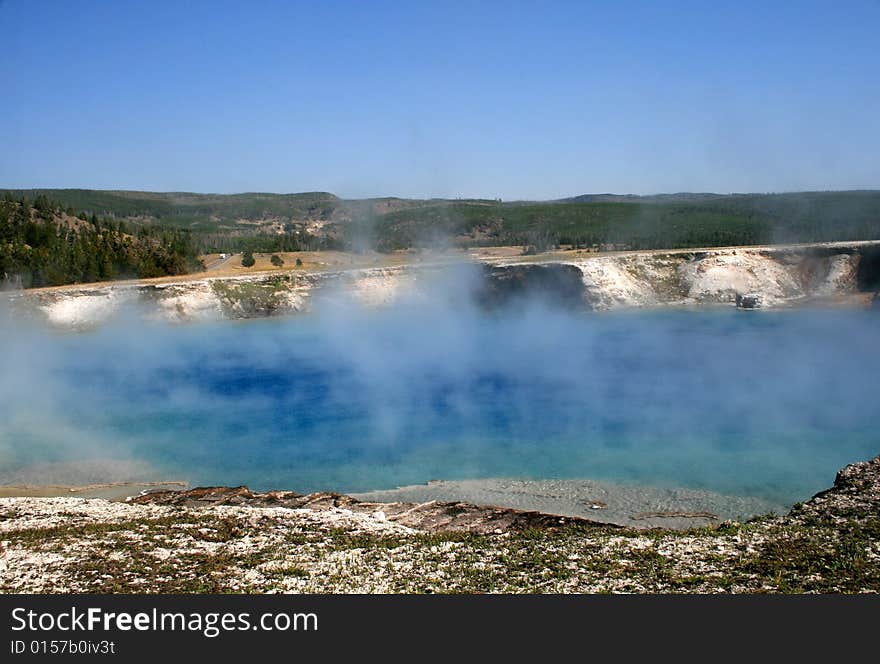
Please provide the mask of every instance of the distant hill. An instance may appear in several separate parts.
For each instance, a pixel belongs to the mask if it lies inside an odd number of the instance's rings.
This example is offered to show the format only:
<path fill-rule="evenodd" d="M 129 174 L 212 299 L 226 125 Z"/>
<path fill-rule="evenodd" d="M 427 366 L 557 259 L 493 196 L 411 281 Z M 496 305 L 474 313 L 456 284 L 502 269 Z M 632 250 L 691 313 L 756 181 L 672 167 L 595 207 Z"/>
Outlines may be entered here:
<path fill-rule="evenodd" d="M 609 194 L 594 194 L 547 202 L 447 201 L 386 214 L 375 220 L 376 240 L 387 248 L 401 248 L 420 244 L 435 237 L 446 237 L 461 245 L 533 245 L 536 251 L 558 245 L 603 248 L 652 249 L 871 239 L 880 239 L 880 191 L 851 191 L 847 192 L 808 192 L 792 194 L 670 194 L 645 197 Z"/>
<path fill-rule="evenodd" d="M 68 209 L 140 227 L 158 226 L 188 230 L 198 251 L 294 251 L 300 249 L 401 249 L 441 242 L 461 246 L 490 245 L 529 245 L 537 251 L 560 245 L 581 247 L 641 249 L 844 240 L 880 239 L 880 191 L 807 192 L 776 194 L 725 194 L 685 192 L 644 196 L 611 193 L 587 194 L 546 202 L 522 201 L 506 202 L 488 199 L 405 199 L 390 197 L 346 201 L 329 192 L 213 194 L 66 189 L 38 190 L 9 190 L 15 198 L 46 196 Z"/>
<path fill-rule="evenodd" d="M 256 193 L 226 194 L 204 194 L 185 192 L 145 192 L 139 191 L 68 189 L 29 189 L 25 190 L 7 190 L 16 198 L 25 196 L 32 200 L 39 195 L 44 195 L 66 207 L 99 216 L 157 221 L 178 226 L 199 226 L 220 227 L 242 221 L 249 221 L 273 217 L 304 219 L 316 219 L 329 218 L 341 202 L 335 195 L 324 192 L 311 192 L 291 194 Z"/>
<path fill-rule="evenodd" d="M 591 203 L 595 202 L 620 203 L 663 203 L 686 202 L 699 202 L 709 200 L 723 199 L 727 195 L 711 193 L 692 193 L 682 192 L 678 193 L 649 195 L 619 194 L 606 193 L 600 194 L 585 194 L 557 200 L 561 203 Z"/>

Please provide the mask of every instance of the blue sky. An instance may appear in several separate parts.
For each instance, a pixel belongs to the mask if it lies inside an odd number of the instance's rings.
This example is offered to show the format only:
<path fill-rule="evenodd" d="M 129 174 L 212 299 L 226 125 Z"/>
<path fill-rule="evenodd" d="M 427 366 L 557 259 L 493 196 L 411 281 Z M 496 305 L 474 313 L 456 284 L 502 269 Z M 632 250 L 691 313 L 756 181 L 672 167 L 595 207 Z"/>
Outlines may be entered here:
<path fill-rule="evenodd" d="M 0 76 L 6 91 L 0 104 L 4 148 L 0 154 L 0 187 L 71 187 L 218 192 L 327 190 L 343 196 L 469 196 L 540 199 L 595 192 L 768 191 L 880 188 L 880 0 L 773 2 L 164 2 L 0 0 Z"/>

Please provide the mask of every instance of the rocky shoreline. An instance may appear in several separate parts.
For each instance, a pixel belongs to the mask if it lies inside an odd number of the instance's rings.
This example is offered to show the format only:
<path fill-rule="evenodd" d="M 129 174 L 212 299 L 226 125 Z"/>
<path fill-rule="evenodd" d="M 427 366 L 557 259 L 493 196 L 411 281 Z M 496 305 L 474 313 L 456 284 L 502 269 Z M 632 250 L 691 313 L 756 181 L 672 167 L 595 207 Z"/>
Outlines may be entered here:
<path fill-rule="evenodd" d="M 423 484 L 351 494 L 356 499 L 369 502 L 390 503 L 466 502 L 478 505 L 490 505 L 526 511 L 535 511 L 640 529 L 659 527 L 679 530 L 707 525 L 727 520 L 743 520 L 753 516 L 771 513 L 782 514 L 788 510 L 787 506 L 763 498 L 726 495 L 710 491 L 667 486 L 663 487 L 628 483 L 615 483 L 586 479 L 547 479 L 486 478 L 463 480 L 435 480 Z"/>
<path fill-rule="evenodd" d="M 363 502 L 337 494 L 254 493 L 243 487 L 154 492 L 123 502 L 77 498 L 0 498 L 0 591 L 42 593 L 121 592 L 310 592 L 314 593 L 381 592 L 570 592 L 701 593 L 880 592 L 880 461 L 879 457 L 841 469 L 832 487 L 783 515 L 758 517 L 742 523 L 731 521 L 680 531 L 660 529 L 639 530 L 576 518 L 450 502 L 406 503 Z"/>
<path fill-rule="evenodd" d="M 478 305 L 494 307 L 531 295 L 569 308 L 599 311 L 646 307 L 719 305 L 770 308 L 811 305 L 824 306 L 845 304 L 867 308 L 880 285 L 880 240 L 784 246 L 603 253 L 570 251 L 531 256 L 442 255 L 433 259 L 420 256 L 410 261 L 386 266 L 320 270 L 289 270 L 232 276 L 192 275 L 188 278 L 61 287 L 5 294 L 15 314 L 42 320 L 55 327 L 74 328 L 98 325 L 126 312 L 148 319 L 177 322 L 250 318 L 292 314 L 318 309 L 323 298 L 339 299 L 367 306 L 387 305 L 403 298 L 435 298 L 431 285 L 453 280 L 457 288 L 465 286 Z"/>

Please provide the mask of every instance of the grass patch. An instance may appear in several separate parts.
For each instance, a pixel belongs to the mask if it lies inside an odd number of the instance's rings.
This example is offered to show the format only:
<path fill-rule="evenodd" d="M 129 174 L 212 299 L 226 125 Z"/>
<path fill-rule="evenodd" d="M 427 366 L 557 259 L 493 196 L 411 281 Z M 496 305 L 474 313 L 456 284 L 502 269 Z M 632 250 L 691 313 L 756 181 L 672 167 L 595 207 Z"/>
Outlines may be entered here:
<path fill-rule="evenodd" d="M 763 544 L 755 555 L 744 561 L 741 568 L 744 573 L 756 575 L 779 592 L 792 593 L 815 592 L 856 592 L 866 589 L 880 590 L 880 564 L 868 557 L 868 548 L 880 540 L 880 521 L 874 519 L 865 524 L 856 523 L 841 529 L 799 527 L 782 531 L 775 537 Z"/>

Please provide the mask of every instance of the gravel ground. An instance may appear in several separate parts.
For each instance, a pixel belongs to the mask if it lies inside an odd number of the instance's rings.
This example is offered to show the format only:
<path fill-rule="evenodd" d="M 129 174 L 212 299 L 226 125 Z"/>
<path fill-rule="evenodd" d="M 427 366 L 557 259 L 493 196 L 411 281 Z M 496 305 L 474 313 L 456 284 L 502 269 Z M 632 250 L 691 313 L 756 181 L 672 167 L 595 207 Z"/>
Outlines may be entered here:
<path fill-rule="evenodd" d="M 285 592 L 289 593 L 532 592 L 624 593 L 873 592 L 880 590 L 880 457 L 842 469 L 833 487 L 782 516 L 770 516 L 682 531 L 662 529 L 639 530 L 520 511 L 477 507 L 461 503 L 393 504 L 366 503 L 329 493 L 302 497 L 288 493 L 254 494 L 242 488 L 157 493 L 126 503 L 80 498 L 0 498 L 0 591 L 25 593 L 150 592 Z"/>

